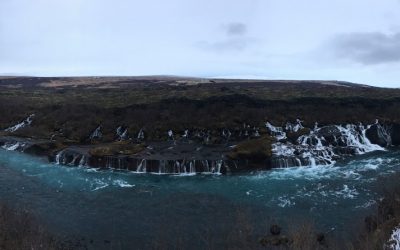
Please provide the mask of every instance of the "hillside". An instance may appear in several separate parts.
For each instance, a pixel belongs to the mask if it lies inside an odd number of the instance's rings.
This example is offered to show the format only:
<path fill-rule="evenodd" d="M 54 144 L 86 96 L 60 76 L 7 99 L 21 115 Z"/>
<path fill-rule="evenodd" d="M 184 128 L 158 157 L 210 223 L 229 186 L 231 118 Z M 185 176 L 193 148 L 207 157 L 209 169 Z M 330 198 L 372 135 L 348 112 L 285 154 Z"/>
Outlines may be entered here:
<path fill-rule="evenodd" d="M 266 126 L 266 121 L 278 127 L 292 126 L 300 121 L 301 131 L 286 131 L 285 135 L 291 136 L 293 144 L 301 136 L 311 133 L 317 122 L 319 127 L 350 124 L 374 124 L 378 120 L 392 136 L 390 143 L 396 145 L 400 144 L 400 89 L 388 89 L 335 81 L 271 81 L 249 80 L 207 79 L 161 76 L 152 77 L 81 77 L 61 78 L 5 77 L 0 79 L 0 127 L 2 135 L 39 140 L 48 140 L 53 144 L 43 149 L 54 160 L 55 154 L 67 146 L 81 145 L 85 147 L 73 151 L 98 157 L 121 155 L 135 155 L 135 162 L 132 168 L 136 169 L 142 159 L 157 160 L 155 169 L 159 167 L 159 160 L 176 160 L 178 155 L 185 158 L 214 160 L 228 158 L 247 161 L 241 166 L 264 167 L 279 166 L 283 163 L 271 163 L 271 145 L 276 141 L 274 128 Z M 369 139 L 381 145 L 382 135 L 374 126 L 375 131 L 367 132 Z M 168 141 L 180 142 L 186 145 L 168 152 Z M 327 137 L 337 137 L 337 129 L 326 129 L 335 134 L 321 134 L 323 140 Z M 97 157 L 90 165 L 105 166 Z M 355 138 L 363 137 L 365 132 L 355 130 L 350 133 L 358 133 Z M 205 148 L 197 152 L 196 148 L 204 147 L 218 146 L 218 149 Z M 335 149 L 351 155 L 354 150 Z M 238 143 L 238 147 L 231 151 Z"/>

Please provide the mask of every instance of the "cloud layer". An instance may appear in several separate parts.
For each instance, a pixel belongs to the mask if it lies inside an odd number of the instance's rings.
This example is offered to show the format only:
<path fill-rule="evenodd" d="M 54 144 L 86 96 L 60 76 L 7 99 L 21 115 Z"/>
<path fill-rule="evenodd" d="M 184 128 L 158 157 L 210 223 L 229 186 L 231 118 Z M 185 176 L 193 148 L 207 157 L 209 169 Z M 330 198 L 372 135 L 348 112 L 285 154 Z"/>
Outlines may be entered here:
<path fill-rule="evenodd" d="M 246 24 L 238 22 L 231 22 L 233 23 L 229 23 L 226 27 L 226 33 L 231 36 L 241 36 L 245 34 L 247 30 L 247 28 Z"/>
<path fill-rule="evenodd" d="M 355 61 L 364 64 L 378 64 L 387 63 L 400 62 L 400 32 L 390 34 L 386 34 L 381 32 L 368 32 L 366 33 L 355 33 L 343 34 L 336 37 L 333 42 L 337 56 Z"/>
<path fill-rule="evenodd" d="M 332 1 L 310 0 L 254 0 L 242 1 L 220 0 L 144 0 L 0 0 L 0 74 L 41 75 L 47 76 L 62 75 L 149 75 L 163 74 L 203 76 L 247 76 L 292 79 L 344 80 L 382 86 L 400 87 L 400 0 L 338 0 Z"/>

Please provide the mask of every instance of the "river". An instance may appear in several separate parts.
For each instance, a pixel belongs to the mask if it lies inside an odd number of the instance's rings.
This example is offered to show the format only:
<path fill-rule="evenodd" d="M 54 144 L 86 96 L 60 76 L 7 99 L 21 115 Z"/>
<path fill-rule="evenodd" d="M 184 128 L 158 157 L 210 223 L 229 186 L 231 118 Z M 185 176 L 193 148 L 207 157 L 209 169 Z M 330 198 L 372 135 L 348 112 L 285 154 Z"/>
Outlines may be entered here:
<path fill-rule="evenodd" d="M 0 149 L 0 196 L 2 201 L 14 206 L 28 209 L 44 222 L 53 233 L 82 240 L 91 249 L 115 249 L 150 248 L 157 244 L 177 245 L 190 243 L 191 247 L 203 248 L 212 241 L 213 246 L 223 246 L 240 220 L 240 214 L 245 214 L 246 220 L 254 227 L 253 234 L 257 237 L 263 234 L 272 222 L 284 226 L 303 221 L 312 221 L 319 231 L 341 238 L 351 238 L 358 229 L 363 218 L 374 211 L 377 200 L 381 197 L 383 185 L 389 184 L 386 178 L 400 171 L 400 150 L 379 151 L 357 156 L 330 166 L 299 167 L 231 175 L 171 175 L 141 174 L 129 172 L 108 170 L 99 170 L 83 167 L 68 167 L 50 163 L 45 159 L 18 152 Z"/>

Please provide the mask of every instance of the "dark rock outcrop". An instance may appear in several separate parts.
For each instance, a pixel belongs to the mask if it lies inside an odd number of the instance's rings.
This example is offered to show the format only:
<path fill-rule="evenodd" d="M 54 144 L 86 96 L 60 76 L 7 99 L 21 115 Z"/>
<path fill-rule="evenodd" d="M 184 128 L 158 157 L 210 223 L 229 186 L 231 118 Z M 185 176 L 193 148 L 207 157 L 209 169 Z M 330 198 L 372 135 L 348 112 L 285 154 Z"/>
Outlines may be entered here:
<path fill-rule="evenodd" d="M 392 144 L 395 146 L 400 146 L 400 124 L 397 123 L 392 125 Z"/>
<path fill-rule="evenodd" d="M 371 143 L 376 144 L 382 147 L 385 147 L 391 144 L 392 143 L 391 141 L 390 134 L 386 132 L 386 130 L 379 124 L 375 124 L 370 126 L 370 128 L 366 130 L 366 135 L 368 139 L 369 139 Z"/>
<path fill-rule="evenodd" d="M 334 145 L 338 143 L 336 139 L 336 138 L 341 136 L 341 133 L 337 126 L 332 125 L 330 126 L 325 126 L 320 129 L 317 133 L 317 136 L 324 137 L 327 144 L 331 144 Z"/>
<path fill-rule="evenodd" d="M 271 162 L 272 152 L 271 145 L 274 140 L 270 137 L 262 137 L 264 138 L 255 139 L 244 141 L 235 146 L 231 152 L 227 156 L 231 161 L 236 161 L 241 164 L 244 164 L 245 168 L 250 169 L 267 169 L 271 168 Z"/>

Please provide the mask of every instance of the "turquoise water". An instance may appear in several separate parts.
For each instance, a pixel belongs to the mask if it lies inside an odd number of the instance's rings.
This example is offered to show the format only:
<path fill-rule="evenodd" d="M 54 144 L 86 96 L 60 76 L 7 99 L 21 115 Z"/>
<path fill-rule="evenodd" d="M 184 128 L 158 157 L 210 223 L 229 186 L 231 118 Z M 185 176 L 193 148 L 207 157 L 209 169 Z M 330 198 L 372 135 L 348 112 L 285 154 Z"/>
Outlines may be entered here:
<path fill-rule="evenodd" d="M 211 234 L 221 245 L 234 226 L 239 211 L 244 211 L 255 228 L 254 234 L 261 236 L 269 222 L 284 225 L 303 220 L 312 220 L 319 231 L 333 234 L 337 237 L 348 237 L 359 225 L 354 221 L 362 221 L 364 216 L 374 211 L 375 201 L 381 197 L 382 186 L 387 182 L 385 178 L 392 175 L 400 170 L 400 151 L 376 152 L 356 157 L 331 167 L 323 166 L 283 169 L 230 176 L 214 175 L 178 176 L 166 175 L 144 174 L 107 170 L 98 170 L 81 167 L 75 168 L 50 164 L 47 160 L 12 151 L 0 150 L 0 198 L 13 206 L 26 208 L 34 212 L 54 233 L 83 239 L 91 249 L 118 249 L 151 247 L 159 237 L 164 236 L 171 242 L 176 238 L 191 239 L 194 246 L 203 247 L 203 239 L 198 235 Z"/>

